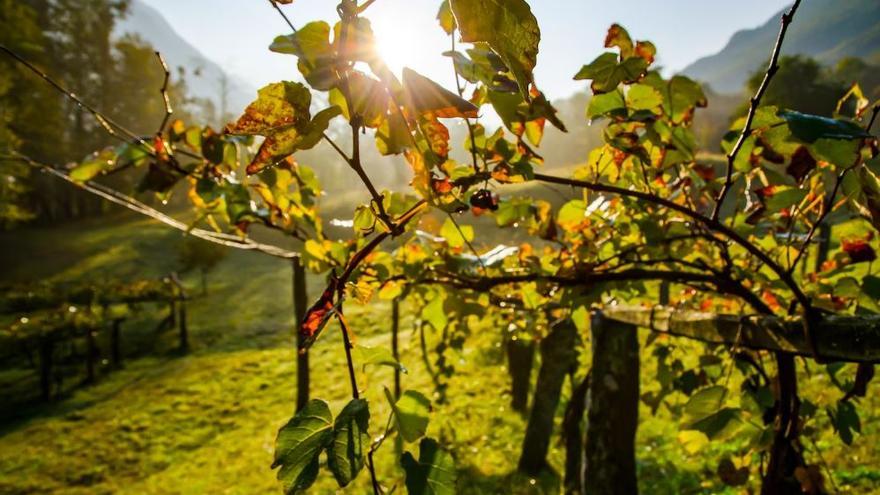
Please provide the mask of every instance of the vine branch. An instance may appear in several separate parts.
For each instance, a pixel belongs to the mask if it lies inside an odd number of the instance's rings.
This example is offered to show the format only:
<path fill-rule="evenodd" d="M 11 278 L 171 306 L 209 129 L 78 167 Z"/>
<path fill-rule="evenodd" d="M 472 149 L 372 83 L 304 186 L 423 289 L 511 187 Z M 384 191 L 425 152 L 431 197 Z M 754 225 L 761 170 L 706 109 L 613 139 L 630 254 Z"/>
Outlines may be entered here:
<path fill-rule="evenodd" d="M 164 73 L 164 77 L 162 86 L 159 90 L 163 100 L 165 112 L 163 119 L 156 133 L 157 135 L 161 135 L 167 125 L 169 120 L 173 113 L 168 92 L 168 87 L 170 79 L 170 72 L 167 64 L 164 58 L 160 52 L 156 51 L 155 53 L 162 69 Z"/>
<path fill-rule="evenodd" d="M 712 221 L 718 219 L 725 199 L 733 184 L 733 177 L 734 163 L 745 141 L 751 134 L 754 117 L 762 99 L 773 77 L 779 69 L 778 61 L 785 35 L 802 0 L 796 0 L 789 10 L 782 16 L 780 29 L 774 46 L 769 64 L 762 81 L 756 93 L 751 99 L 746 121 L 737 141 L 727 156 L 727 162 L 725 182 L 716 199 L 715 207 L 711 216 Z"/>
<path fill-rule="evenodd" d="M 286 259 L 299 258 L 299 253 L 286 250 L 277 246 L 257 242 L 247 237 L 243 238 L 234 235 L 219 233 L 197 228 L 192 228 L 188 225 L 153 208 L 133 198 L 91 181 L 83 183 L 76 182 L 65 173 L 53 167 L 36 161 L 15 151 L 14 158 L 52 175 L 101 198 L 158 221 L 175 229 L 213 243 L 237 249 L 261 252 L 271 256 Z"/>

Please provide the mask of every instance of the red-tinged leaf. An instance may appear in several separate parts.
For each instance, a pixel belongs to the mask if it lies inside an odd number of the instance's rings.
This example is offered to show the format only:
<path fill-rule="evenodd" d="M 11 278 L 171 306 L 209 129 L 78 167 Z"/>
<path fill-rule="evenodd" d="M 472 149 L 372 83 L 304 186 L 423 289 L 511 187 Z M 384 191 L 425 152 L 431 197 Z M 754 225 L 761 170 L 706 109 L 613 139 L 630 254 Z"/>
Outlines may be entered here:
<path fill-rule="evenodd" d="M 766 305 L 773 311 L 777 311 L 781 309 L 781 305 L 776 297 L 773 293 L 768 290 L 764 290 L 761 295 L 761 298 Z"/>
<path fill-rule="evenodd" d="M 801 183 L 806 176 L 816 167 L 817 163 L 805 146 L 800 146 L 793 154 L 790 163 L 786 168 L 786 172 L 795 179 L 797 183 Z"/>
<path fill-rule="evenodd" d="M 754 190 L 759 199 L 765 200 L 773 196 L 776 191 L 776 186 L 770 185 Z"/>
<path fill-rule="evenodd" d="M 841 242 L 843 251 L 849 255 L 850 261 L 852 263 L 867 262 L 875 261 L 877 257 L 875 252 L 869 243 L 869 239 L 861 238 L 863 239 L 843 239 Z"/>
<path fill-rule="evenodd" d="M 506 183 L 510 182 L 511 171 L 511 167 L 506 163 L 503 162 L 496 165 L 493 169 L 491 173 L 493 179 L 501 183 Z"/>
<path fill-rule="evenodd" d="M 247 234 L 249 226 L 250 226 L 251 222 L 247 220 L 238 221 L 235 225 L 236 230 L 242 234 L 245 235 Z"/>
<path fill-rule="evenodd" d="M 826 272 L 834 270 L 839 267 L 837 261 L 832 259 L 833 260 L 828 260 L 823 262 L 820 268 L 820 272 Z"/>
<path fill-rule="evenodd" d="M 433 81 L 408 68 L 403 69 L 403 84 L 408 106 L 419 114 L 430 114 L 439 118 L 476 118 L 478 114 L 478 108 L 468 101 L 449 91 Z"/>
<path fill-rule="evenodd" d="M 299 83 L 286 81 L 268 85 L 259 90 L 257 99 L 248 106 L 235 124 L 231 124 L 226 127 L 226 132 L 230 134 L 267 136 L 292 127 L 299 130 L 307 126 L 310 121 L 310 114 L 311 94 L 305 86 Z"/>
<path fill-rule="evenodd" d="M 440 179 L 436 178 L 432 178 L 431 181 L 432 188 L 436 194 L 447 194 L 451 192 L 453 188 L 452 184 L 448 178 L 444 178 Z"/>
<path fill-rule="evenodd" d="M 448 128 L 435 118 L 433 119 L 422 119 L 420 126 L 425 136 L 428 141 L 432 151 L 436 154 L 443 160 L 447 158 L 449 151 L 449 144 L 450 136 Z"/>
<path fill-rule="evenodd" d="M 618 47 L 620 50 L 621 58 L 624 59 L 633 55 L 634 51 L 634 46 L 631 38 L 626 30 L 617 23 L 611 25 L 606 35 L 604 46 L 607 48 Z"/>
<path fill-rule="evenodd" d="M 310 307 L 300 325 L 300 334 L 303 338 L 300 347 L 301 352 L 309 348 L 317 338 L 329 319 L 332 315 L 335 307 L 334 298 L 337 291 L 335 280 L 327 288 L 322 294 L 320 298 Z"/>
<path fill-rule="evenodd" d="M 714 180 L 716 175 L 714 167 L 712 165 L 708 164 L 695 163 L 692 167 L 697 176 L 706 181 L 710 181 Z"/>
<path fill-rule="evenodd" d="M 292 127 L 282 131 L 274 133 L 266 137 L 258 152 L 246 169 L 248 175 L 254 174 L 285 159 L 297 151 L 311 149 L 320 141 L 331 120 L 340 114 L 341 110 L 335 105 L 316 114 L 314 118 L 299 129 Z"/>
<path fill-rule="evenodd" d="M 163 162 L 167 162 L 169 159 L 169 155 L 168 150 L 162 137 L 157 135 L 153 139 L 153 146 L 155 150 L 157 160 Z"/>
<path fill-rule="evenodd" d="M 656 47 L 652 42 L 648 41 L 638 41 L 635 48 L 635 54 L 645 60 L 649 65 L 653 63 L 655 59 L 656 53 Z"/>

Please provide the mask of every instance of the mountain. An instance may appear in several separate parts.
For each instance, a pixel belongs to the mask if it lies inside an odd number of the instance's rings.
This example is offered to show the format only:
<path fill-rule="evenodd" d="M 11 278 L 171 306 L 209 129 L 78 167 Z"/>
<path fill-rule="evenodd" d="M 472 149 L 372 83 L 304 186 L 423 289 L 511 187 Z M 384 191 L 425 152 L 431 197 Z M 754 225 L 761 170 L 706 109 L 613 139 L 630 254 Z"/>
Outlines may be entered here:
<path fill-rule="evenodd" d="M 216 63 L 206 57 L 176 32 L 159 11 L 139 0 L 133 0 L 130 5 L 127 15 L 118 21 L 115 30 L 115 36 L 120 37 L 127 33 L 136 35 L 162 53 L 174 73 L 177 66 L 186 68 L 186 81 L 190 95 L 212 100 L 220 111 L 221 108 L 221 81 L 227 81 L 227 111 L 235 115 L 246 107 L 256 93 L 256 89 L 240 79 L 227 73 Z"/>
<path fill-rule="evenodd" d="M 880 63 L 880 0 L 807 0 L 802 2 L 786 35 L 782 50 L 783 55 L 801 54 L 810 56 L 826 64 L 832 64 L 844 57 L 853 56 L 861 57 L 872 63 Z M 716 54 L 697 60 L 682 71 L 686 75 L 709 84 L 715 91 L 723 93 L 736 93 L 741 91 L 750 74 L 768 61 L 777 35 L 783 10 L 756 29 L 737 31 L 721 51 Z"/>

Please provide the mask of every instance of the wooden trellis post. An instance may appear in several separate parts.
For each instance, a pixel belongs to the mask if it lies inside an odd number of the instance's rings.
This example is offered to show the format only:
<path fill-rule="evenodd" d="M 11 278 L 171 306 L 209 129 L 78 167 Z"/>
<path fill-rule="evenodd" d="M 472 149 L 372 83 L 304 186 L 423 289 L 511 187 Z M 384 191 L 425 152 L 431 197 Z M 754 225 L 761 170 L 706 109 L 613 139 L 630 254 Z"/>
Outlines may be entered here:
<path fill-rule="evenodd" d="M 97 329 L 90 327 L 86 329 L 86 376 L 85 383 L 94 383 L 96 380 L 96 374 L 95 365 L 98 352 L 96 338 Z"/>
<path fill-rule="evenodd" d="M 44 402 L 48 402 L 51 398 L 52 374 L 54 347 L 54 342 L 51 337 L 44 336 L 39 339 L 38 347 L 39 359 L 40 381 L 41 398 Z"/>
<path fill-rule="evenodd" d="M 175 288 L 176 292 L 172 297 L 171 301 L 172 321 L 176 321 L 178 327 L 179 343 L 179 352 L 185 355 L 189 351 L 188 328 L 186 304 L 187 296 L 185 289 L 176 272 L 172 272 L 170 279 Z M 175 300 L 177 303 L 177 310 L 175 314 Z"/>
<path fill-rule="evenodd" d="M 587 421 L 585 449 L 583 459 L 584 471 L 583 476 L 583 494 L 594 495 L 619 494 L 624 495 L 637 493 L 635 453 L 635 438 L 638 422 L 639 382 L 639 352 L 637 330 L 634 325 L 612 321 L 596 312 L 591 321 L 592 357 L 591 379 L 589 383 L 589 404 L 587 408 Z"/>
<path fill-rule="evenodd" d="M 546 467 L 546 457 L 552 436 L 555 415 L 560 398 L 561 389 L 566 377 L 576 363 L 577 355 L 577 329 L 571 320 L 565 319 L 555 323 L 546 337 L 540 342 L 541 366 L 536 384 L 534 397 L 518 466 L 519 470 L 528 474 L 536 475 Z"/>
<path fill-rule="evenodd" d="M 505 345 L 508 363 L 508 372 L 511 379 L 511 406 L 513 410 L 525 414 L 528 410 L 528 404 L 530 385 L 530 378 L 534 360 L 535 348 L 535 341 L 529 340 L 507 338 Z"/>
<path fill-rule="evenodd" d="M 299 329 L 308 308 L 306 278 L 305 269 L 301 257 L 297 256 L 292 259 L 293 274 L 292 279 L 296 342 L 297 368 L 296 372 L 297 378 L 296 405 L 297 412 L 305 407 L 309 400 L 310 394 L 309 357 L 307 349 L 302 351 L 303 337 Z"/>
<path fill-rule="evenodd" d="M 114 368 L 122 368 L 121 336 L 121 326 L 124 319 L 117 318 L 112 321 L 111 336 L 111 363 Z"/>

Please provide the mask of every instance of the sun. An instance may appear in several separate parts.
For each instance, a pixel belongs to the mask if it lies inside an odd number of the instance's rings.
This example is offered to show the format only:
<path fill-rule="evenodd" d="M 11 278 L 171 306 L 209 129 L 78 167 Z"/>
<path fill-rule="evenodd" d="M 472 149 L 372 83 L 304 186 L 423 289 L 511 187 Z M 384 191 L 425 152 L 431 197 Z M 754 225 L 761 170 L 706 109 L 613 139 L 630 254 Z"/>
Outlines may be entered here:
<path fill-rule="evenodd" d="M 390 69 L 396 74 L 400 75 L 404 67 L 412 67 L 418 64 L 420 57 L 427 56 L 421 48 L 423 44 L 419 42 L 419 37 L 415 32 L 398 21 L 385 17 L 381 17 L 373 21 L 373 26 L 375 45 L 378 54 Z"/>

